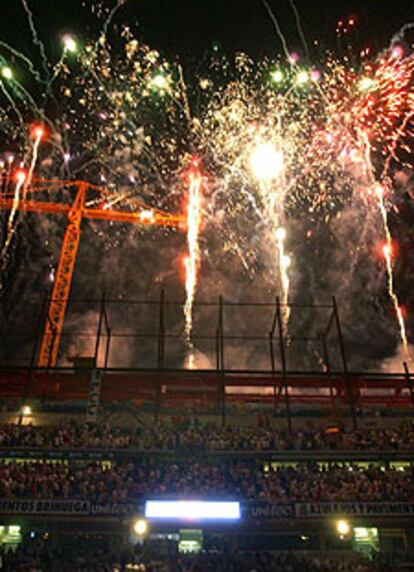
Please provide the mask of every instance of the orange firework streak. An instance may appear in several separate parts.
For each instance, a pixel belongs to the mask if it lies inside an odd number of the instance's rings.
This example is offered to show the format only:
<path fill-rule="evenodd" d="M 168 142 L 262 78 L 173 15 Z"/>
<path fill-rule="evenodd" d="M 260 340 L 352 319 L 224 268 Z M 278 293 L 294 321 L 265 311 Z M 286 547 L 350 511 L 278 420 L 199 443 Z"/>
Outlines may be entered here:
<path fill-rule="evenodd" d="M 9 218 L 7 224 L 7 232 L 6 239 L 1 251 L 2 269 L 4 270 L 6 263 L 6 255 L 13 236 L 13 227 L 15 216 L 19 207 L 20 197 L 20 192 L 24 185 L 27 177 L 27 173 L 23 170 L 19 170 L 15 176 L 16 181 L 15 188 L 13 195 L 13 198 L 10 199 L 10 213 Z"/>
<path fill-rule="evenodd" d="M 388 217 L 384 202 L 384 191 L 382 187 L 378 185 L 375 190 L 376 195 L 378 199 L 378 204 L 381 214 L 386 237 L 386 243 L 383 248 L 383 253 L 386 263 L 388 282 L 388 289 L 389 295 L 393 303 L 394 308 L 399 327 L 401 340 L 405 351 L 408 355 L 408 343 L 404 318 L 397 294 L 395 294 L 392 255 L 392 239 L 388 224 Z"/>
<path fill-rule="evenodd" d="M 188 175 L 189 179 L 189 187 L 187 211 L 187 233 L 188 255 L 184 260 L 186 273 L 186 278 L 185 282 L 186 290 L 186 301 L 184 306 L 185 328 L 185 334 L 191 351 L 192 347 L 191 339 L 192 325 L 192 313 L 198 272 L 200 264 L 199 234 L 201 222 L 201 202 L 202 176 L 199 169 L 198 161 L 194 160 Z M 191 367 L 192 356 L 190 356 L 190 365 Z"/>
<path fill-rule="evenodd" d="M 369 176 L 373 184 L 375 183 L 374 191 L 378 201 L 378 206 L 382 221 L 385 235 L 386 243 L 383 248 L 383 254 L 385 259 L 388 282 L 388 293 L 393 304 L 394 309 L 399 328 L 400 337 L 406 354 L 408 357 L 408 342 L 405 322 L 402 309 L 400 305 L 398 297 L 395 291 L 393 265 L 392 257 L 393 253 L 392 244 L 392 237 L 388 222 L 388 216 L 384 200 L 384 189 L 382 185 L 375 182 L 374 170 L 371 159 L 371 147 L 367 133 L 363 131 L 361 134 L 364 147 L 364 154 Z"/>
<path fill-rule="evenodd" d="M 21 210 L 27 212 L 67 216 L 68 222 L 65 233 L 48 312 L 38 360 L 38 367 L 55 367 L 57 360 L 60 340 L 81 233 L 81 223 L 84 218 L 149 225 L 157 225 L 181 228 L 185 222 L 184 218 L 178 215 L 173 215 L 154 209 L 150 209 L 142 203 L 136 202 L 136 211 L 126 211 L 110 209 L 103 206 L 89 208 L 86 201 L 88 193 L 94 193 L 96 198 L 101 195 L 101 204 L 105 197 L 105 189 L 88 183 L 84 181 L 70 181 L 33 179 L 27 190 L 27 194 L 34 198 L 17 199 L 8 193 L 0 196 L 0 210 Z M 63 189 L 76 191 L 75 197 L 72 204 L 37 200 L 36 195 L 41 192 L 57 192 Z"/>

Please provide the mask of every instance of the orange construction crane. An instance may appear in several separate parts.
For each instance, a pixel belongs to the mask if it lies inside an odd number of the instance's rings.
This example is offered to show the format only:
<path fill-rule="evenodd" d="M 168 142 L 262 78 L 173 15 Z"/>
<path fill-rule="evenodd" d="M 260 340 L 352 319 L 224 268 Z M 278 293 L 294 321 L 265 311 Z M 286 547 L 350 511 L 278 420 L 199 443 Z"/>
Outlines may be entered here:
<path fill-rule="evenodd" d="M 3 178 L 3 187 L 6 186 L 5 192 L 0 193 L 0 210 L 16 210 L 56 215 L 66 215 L 68 222 L 63 241 L 41 345 L 37 363 L 39 367 L 52 367 L 56 366 L 61 335 L 81 233 L 81 223 L 84 218 L 150 225 L 159 225 L 179 228 L 185 226 L 185 217 L 169 214 L 154 208 L 150 208 L 140 201 L 135 199 L 126 201 L 130 210 L 121 210 L 113 207 L 122 201 L 107 189 L 82 181 L 74 181 L 33 179 L 27 187 L 24 187 L 17 201 L 14 193 L 9 191 L 10 181 Z M 62 202 L 49 202 L 45 196 L 52 192 L 61 194 Z M 63 202 L 69 196 L 72 202 Z"/>

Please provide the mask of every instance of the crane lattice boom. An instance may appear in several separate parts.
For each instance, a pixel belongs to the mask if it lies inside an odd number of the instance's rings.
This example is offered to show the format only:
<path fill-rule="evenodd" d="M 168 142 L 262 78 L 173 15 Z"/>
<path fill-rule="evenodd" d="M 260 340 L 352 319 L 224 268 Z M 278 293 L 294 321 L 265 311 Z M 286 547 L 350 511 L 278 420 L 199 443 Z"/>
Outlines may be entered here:
<path fill-rule="evenodd" d="M 74 181 L 33 179 L 30 185 L 16 204 L 13 194 L 7 190 L 11 182 L 6 179 L 0 179 L 2 187 L 6 186 L 6 192 L 0 194 L 0 210 L 10 210 L 14 208 L 21 211 L 55 215 L 66 215 L 68 222 L 63 241 L 45 326 L 38 359 L 38 367 L 55 367 L 57 360 L 60 341 L 80 239 L 82 219 L 104 220 L 149 225 L 157 225 L 180 228 L 185 227 L 185 218 L 179 215 L 174 215 L 155 209 L 147 207 L 144 203 L 138 202 L 134 203 L 132 211 L 111 208 L 111 202 L 106 199 L 110 195 L 107 190 L 84 181 Z M 53 202 L 36 198 L 40 195 L 65 190 L 77 193 L 72 203 Z M 96 200 L 88 200 L 88 192 L 93 193 Z"/>

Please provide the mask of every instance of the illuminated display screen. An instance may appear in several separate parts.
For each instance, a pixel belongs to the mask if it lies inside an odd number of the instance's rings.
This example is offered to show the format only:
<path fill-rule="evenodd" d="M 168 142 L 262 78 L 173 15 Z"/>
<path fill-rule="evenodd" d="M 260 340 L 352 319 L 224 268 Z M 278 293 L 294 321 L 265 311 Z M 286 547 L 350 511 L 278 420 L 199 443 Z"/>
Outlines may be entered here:
<path fill-rule="evenodd" d="M 240 519 L 240 502 L 200 501 L 146 501 L 145 508 L 145 517 L 149 519 L 189 520 L 192 521 L 215 520 L 236 520 Z"/>

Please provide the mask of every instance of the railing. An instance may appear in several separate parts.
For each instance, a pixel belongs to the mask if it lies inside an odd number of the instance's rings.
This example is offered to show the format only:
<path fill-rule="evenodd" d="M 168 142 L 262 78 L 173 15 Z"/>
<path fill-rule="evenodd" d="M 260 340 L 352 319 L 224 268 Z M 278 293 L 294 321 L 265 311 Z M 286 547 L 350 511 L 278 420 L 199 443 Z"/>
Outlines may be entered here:
<path fill-rule="evenodd" d="M 41 331 L 32 335 L 33 347 L 27 362 L 24 389 L 19 386 L 20 380 L 11 383 L 0 370 L 0 397 L 56 399 L 86 399 L 88 391 L 80 380 L 93 367 L 103 370 L 102 400 L 147 400 L 154 404 L 154 416 L 159 418 L 163 405 L 170 402 L 181 403 L 185 401 L 214 404 L 225 424 L 228 404 L 255 402 L 273 406 L 274 412 L 284 409 L 288 428 L 292 430 L 292 407 L 297 404 L 322 405 L 336 409 L 340 406 L 346 409 L 352 424 L 356 428 L 361 407 L 401 408 L 414 406 L 412 377 L 406 364 L 401 364 L 401 374 L 392 375 L 359 373 L 353 371 L 346 352 L 344 337 L 335 297 L 327 304 L 288 304 L 291 314 L 289 332 L 285 328 L 281 317 L 284 307 L 278 298 L 267 302 L 232 302 L 220 296 L 214 301 L 197 301 L 194 305 L 191 345 L 184 335 L 183 302 L 168 300 L 162 290 L 158 300 L 116 300 L 103 296 L 98 300 L 68 300 L 67 319 L 62 331 L 57 332 L 61 341 L 56 368 L 35 368 Z M 13 357 L 19 333 L 1 331 L 8 348 L 5 357 Z M 122 385 L 128 374 L 131 378 L 122 393 Z M 2 364 L 11 373 L 11 362 Z M 52 378 L 62 376 L 57 384 Z M 48 373 L 50 384 L 46 384 Z"/>

